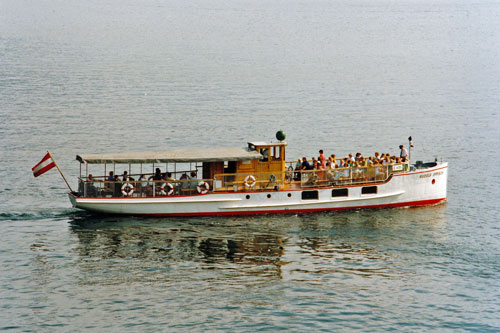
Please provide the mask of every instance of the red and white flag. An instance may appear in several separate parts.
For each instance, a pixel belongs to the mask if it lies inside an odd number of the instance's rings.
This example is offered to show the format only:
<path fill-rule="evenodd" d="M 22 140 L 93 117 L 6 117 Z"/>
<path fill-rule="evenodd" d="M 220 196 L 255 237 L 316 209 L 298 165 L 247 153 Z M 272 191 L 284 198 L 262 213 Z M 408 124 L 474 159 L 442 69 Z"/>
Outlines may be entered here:
<path fill-rule="evenodd" d="M 33 173 L 35 178 L 36 177 L 37 177 L 48 171 L 56 166 L 54 161 L 51 156 L 48 152 L 39 163 L 32 168 Z"/>

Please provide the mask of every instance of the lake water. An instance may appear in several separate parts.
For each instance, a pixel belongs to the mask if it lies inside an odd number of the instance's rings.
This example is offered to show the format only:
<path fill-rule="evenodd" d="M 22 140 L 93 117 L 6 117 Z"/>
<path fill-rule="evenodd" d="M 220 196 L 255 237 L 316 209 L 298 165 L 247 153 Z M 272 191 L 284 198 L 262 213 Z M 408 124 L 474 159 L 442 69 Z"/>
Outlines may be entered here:
<path fill-rule="evenodd" d="M 0 328 L 21 331 L 219 331 L 289 330 L 294 331 L 500 331 L 500 254 L 498 150 L 500 139 L 500 3 L 493 1 L 423 0 L 381 1 L 242 1 L 38 1 L 4 0 L 0 2 L 0 224 Z M 280 128 L 287 132 L 287 159 L 316 156 L 319 149 L 342 156 L 351 152 L 396 152 L 410 134 L 414 139 L 413 160 L 431 161 L 436 157 L 449 162 L 448 204 L 433 207 L 343 212 L 303 215 L 183 219 L 169 218 L 98 217 L 71 208 L 62 179 L 54 170 L 34 180 L 31 170 L 49 148 L 73 187 L 80 170 L 75 154 L 105 152 L 163 150 L 188 147 L 243 146 L 250 140 L 271 140 Z"/>

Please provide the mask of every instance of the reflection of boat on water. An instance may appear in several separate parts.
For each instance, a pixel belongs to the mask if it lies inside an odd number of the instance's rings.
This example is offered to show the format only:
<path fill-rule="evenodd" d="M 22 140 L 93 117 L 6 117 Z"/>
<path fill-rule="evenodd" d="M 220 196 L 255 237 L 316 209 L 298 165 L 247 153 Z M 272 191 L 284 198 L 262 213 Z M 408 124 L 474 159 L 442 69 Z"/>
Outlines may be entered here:
<path fill-rule="evenodd" d="M 445 207 L 430 207 L 413 211 L 403 210 L 388 210 L 381 212 L 363 211 L 353 214 L 346 212 L 333 215 L 325 214 L 239 218 L 170 219 L 166 221 L 161 219 L 148 219 L 112 216 L 93 216 L 82 212 L 76 213 L 71 226 L 71 232 L 78 240 L 74 251 L 80 258 L 78 266 L 83 280 L 87 283 L 115 283 L 118 276 L 129 282 L 133 280 L 148 281 L 171 281 L 195 274 L 205 278 L 203 274 L 195 273 L 198 269 L 214 271 L 212 278 L 230 282 L 242 276 L 270 279 L 301 280 L 308 274 L 339 274 L 367 277 L 374 276 L 385 277 L 406 275 L 409 271 L 400 271 L 393 250 L 403 247 L 403 253 L 396 253 L 396 257 L 410 253 L 404 244 L 411 250 L 412 242 L 436 244 L 446 235 L 446 220 Z M 420 223 L 407 223 L 410 216 L 418 219 Z"/>
<path fill-rule="evenodd" d="M 79 178 L 79 191 L 68 194 L 74 207 L 100 213 L 136 215 L 181 216 L 216 215 L 231 215 L 310 212 L 347 209 L 401 207 L 431 205 L 446 201 L 447 177 L 447 162 L 419 163 L 412 165 L 407 161 L 395 161 L 385 164 L 379 163 L 319 170 L 294 170 L 285 159 L 286 142 L 280 141 L 275 143 L 249 142 L 246 148 L 220 148 L 159 152 L 78 155 L 77 159 L 85 171 Z M 105 175 L 111 168 L 113 174 L 120 163 L 129 172 L 120 180 Z M 100 164 L 105 174 L 97 177 L 89 175 L 88 168 Z M 151 173 L 142 172 L 145 164 L 151 166 Z M 160 166 L 165 172 L 161 173 Z"/>
<path fill-rule="evenodd" d="M 153 223 L 122 218 L 115 219 L 87 217 L 73 221 L 71 231 L 78 239 L 78 245 L 75 250 L 82 260 L 80 270 L 86 280 L 108 278 L 87 275 L 87 271 L 92 271 L 101 266 L 105 270 L 126 271 L 134 274 L 126 274 L 126 279 L 162 280 L 175 278 L 175 276 L 165 276 L 165 270 L 175 269 L 177 271 L 191 270 L 200 267 L 207 269 L 219 268 L 224 270 L 225 274 L 280 277 L 281 258 L 284 252 L 284 237 L 270 233 L 247 234 L 249 226 L 241 227 L 241 221 L 230 221 L 231 226 L 217 227 L 190 223 L 177 220 L 167 224 L 159 220 Z M 136 273 L 143 271 L 148 271 L 148 277 Z"/>

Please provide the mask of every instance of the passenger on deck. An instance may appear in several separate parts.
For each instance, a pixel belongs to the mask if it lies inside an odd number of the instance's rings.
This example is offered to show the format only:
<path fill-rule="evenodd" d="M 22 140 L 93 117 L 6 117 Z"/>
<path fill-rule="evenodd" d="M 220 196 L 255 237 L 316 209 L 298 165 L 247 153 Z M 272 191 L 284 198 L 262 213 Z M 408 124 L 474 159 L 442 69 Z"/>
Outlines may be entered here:
<path fill-rule="evenodd" d="M 111 195 L 112 196 L 114 191 L 114 187 L 112 183 L 105 183 L 104 186 L 104 196 L 109 195 Z M 106 179 L 106 181 L 110 182 L 114 181 L 114 175 L 112 170 L 111 172 L 110 170 L 109 175 Z"/>
<path fill-rule="evenodd" d="M 129 180 L 128 173 L 129 172 L 125 171 L 123 172 L 123 176 L 122 180 L 124 181 L 128 181 Z"/>
<path fill-rule="evenodd" d="M 313 169 L 316 170 L 321 170 L 322 168 L 320 161 L 317 160 L 313 157 L 312 161 L 313 165 Z"/>
<path fill-rule="evenodd" d="M 138 180 L 139 181 L 141 185 L 146 186 L 148 183 L 146 178 L 144 174 L 141 174 Z"/>
<path fill-rule="evenodd" d="M 195 172 L 191 172 L 190 177 L 191 175 L 190 185 L 189 187 L 194 190 L 196 189 L 198 184 L 197 173 Z"/>
<path fill-rule="evenodd" d="M 162 180 L 165 180 L 169 182 L 173 182 L 177 180 L 173 178 L 172 177 L 172 173 L 168 172 L 163 174 L 162 175 Z"/>
<path fill-rule="evenodd" d="M 189 178 L 185 172 L 180 178 L 181 184 L 181 188 L 184 189 L 188 189 L 190 187 Z"/>
<path fill-rule="evenodd" d="M 334 154 L 333 153 L 330 157 L 330 168 L 333 169 L 338 167 L 336 160 L 336 155 Z"/>
<path fill-rule="evenodd" d="M 300 158 L 299 158 L 296 163 L 295 165 L 295 169 L 296 171 L 301 169 L 302 163 Z"/>
<path fill-rule="evenodd" d="M 113 196 L 116 197 L 121 196 L 121 188 L 122 184 L 117 182 L 119 181 L 118 175 L 116 175 L 114 176 L 114 180 L 116 183 L 114 185 Z"/>
<path fill-rule="evenodd" d="M 355 160 L 351 152 L 348 156 L 348 160 L 352 162 L 355 162 Z"/>
<path fill-rule="evenodd" d="M 303 157 L 302 159 L 302 163 L 301 170 L 311 170 L 312 168 L 309 162 L 308 162 L 306 157 Z"/>
<path fill-rule="evenodd" d="M 89 174 L 87 180 L 88 183 L 86 184 L 87 188 L 87 196 L 90 197 L 95 197 L 97 194 L 97 190 L 93 183 L 95 181 L 92 174 Z"/>
<path fill-rule="evenodd" d="M 139 195 L 147 195 L 145 196 L 151 195 L 151 190 L 149 187 L 148 182 L 145 175 L 143 174 L 141 174 L 138 180 L 137 187 L 137 192 L 141 194 Z"/>
<path fill-rule="evenodd" d="M 320 155 L 319 155 L 318 159 L 320 162 L 322 167 L 325 168 L 326 166 L 326 158 L 324 154 L 323 150 L 319 150 Z"/>
<path fill-rule="evenodd" d="M 157 181 L 162 180 L 162 174 L 160 168 L 156 168 L 155 170 L 155 174 L 149 177 L 148 180 L 153 180 Z"/>
<path fill-rule="evenodd" d="M 403 145 L 401 145 L 399 146 L 400 150 L 400 157 L 402 158 L 404 158 L 402 157 L 407 158 L 408 154 L 407 150 L 405 149 Z"/>

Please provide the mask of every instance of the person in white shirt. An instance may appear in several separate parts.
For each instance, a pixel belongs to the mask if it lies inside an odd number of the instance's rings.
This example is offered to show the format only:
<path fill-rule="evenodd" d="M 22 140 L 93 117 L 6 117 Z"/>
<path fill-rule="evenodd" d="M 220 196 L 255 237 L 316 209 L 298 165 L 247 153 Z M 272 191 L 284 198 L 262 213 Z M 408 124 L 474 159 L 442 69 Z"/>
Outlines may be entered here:
<path fill-rule="evenodd" d="M 401 145 L 399 146 L 400 150 L 400 157 L 403 158 L 403 157 L 406 158 L 408 157 L 408 153 L 406 149 L 405 149 L 403 145 Z"/>

